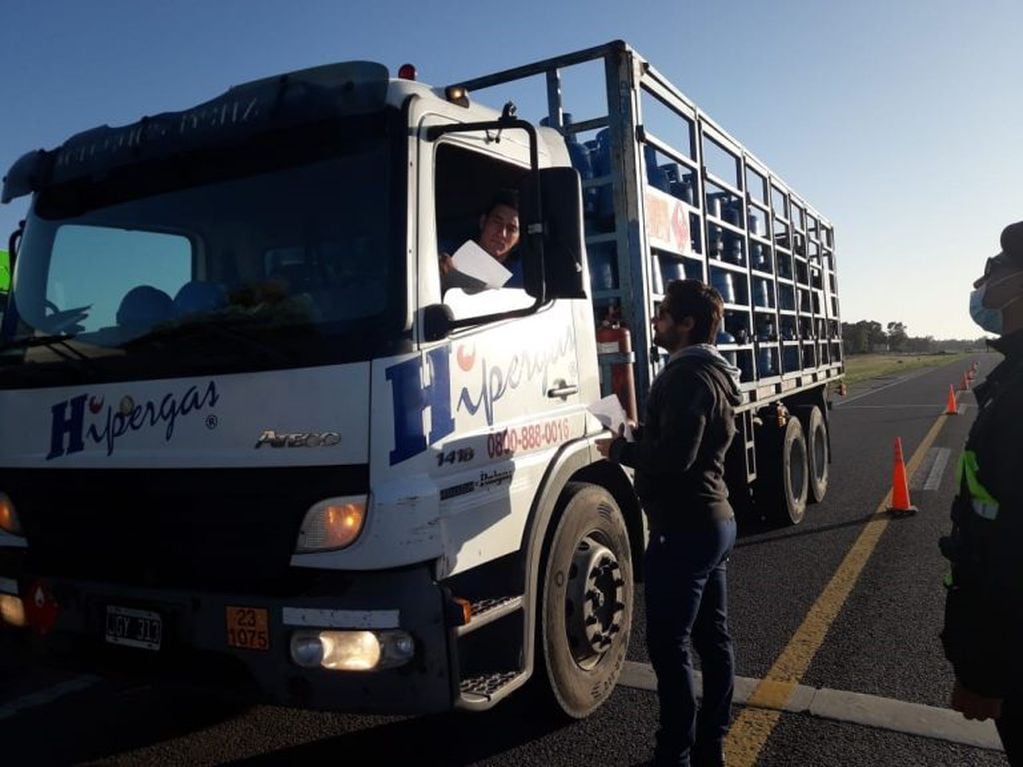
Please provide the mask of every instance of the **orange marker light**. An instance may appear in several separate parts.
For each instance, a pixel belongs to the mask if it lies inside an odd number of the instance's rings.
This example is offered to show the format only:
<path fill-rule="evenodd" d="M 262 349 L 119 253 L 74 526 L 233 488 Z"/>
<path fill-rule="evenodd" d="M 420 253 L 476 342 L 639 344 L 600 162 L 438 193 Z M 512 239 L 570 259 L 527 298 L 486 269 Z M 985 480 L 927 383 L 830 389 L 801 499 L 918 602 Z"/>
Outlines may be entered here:
<path fill-rule="evenodd" d="M 0 529 L 5 531 L 14 535 L 23 535 L 22 530 L 12 502 L 6 494 L 0 492 Z"/>

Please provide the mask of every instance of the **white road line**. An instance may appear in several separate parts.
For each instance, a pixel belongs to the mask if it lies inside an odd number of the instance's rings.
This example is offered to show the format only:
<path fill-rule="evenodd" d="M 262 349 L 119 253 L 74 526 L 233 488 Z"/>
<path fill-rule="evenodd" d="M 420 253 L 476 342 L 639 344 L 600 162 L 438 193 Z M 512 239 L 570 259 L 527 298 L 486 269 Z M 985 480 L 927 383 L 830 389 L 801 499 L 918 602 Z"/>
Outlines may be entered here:
<path fill-rule="evenodd" d="M 71 679 L 46 689 L 35 692 L 0 706 L 0 720 L 12 717 L 21 711 L 46 705 L 51 703 L 66 695 L 84 690 L 99 682 L 101 677 L 82 675 Z"/>
<path fill-rule="evenodd" d="M 802 713 L 827 719 L 851 723 L 993 750 L 1004 750 L 993 721 L 980 722 L 967 720 L 960 714 L 948 709 L 906 702 L 867 694 L 798 685 L 781 710 L 791 713 Z M 625 661 L 619 685 L 636 689 L 656 691 L 656 678 L 649 664 Z M 760 680 L 737 676 L 733 703 L 745 706 Z M 703 681 L 700 674 L 694 672 L 698 691 Z"/>
<path fill-rule="evenodd" d="M 940 485 L 941 479 L 948 462 L 951 452 L 950 448 L 943 447 L 941 448 L 933 448 L 931 449 L 937 451 L 934 459 L 934 463 L 931 468 L 923 487 L 924 490 L 936 490 Z"/>
<path fill-rule="evenodd" d="M 879 405 L 844 405 L 842 409 L 889 409 L 896 408 L 900 409 L 907 408 L 919 408 L 939 411 L 942 406 L 931 404 L 901 404 Z"/>

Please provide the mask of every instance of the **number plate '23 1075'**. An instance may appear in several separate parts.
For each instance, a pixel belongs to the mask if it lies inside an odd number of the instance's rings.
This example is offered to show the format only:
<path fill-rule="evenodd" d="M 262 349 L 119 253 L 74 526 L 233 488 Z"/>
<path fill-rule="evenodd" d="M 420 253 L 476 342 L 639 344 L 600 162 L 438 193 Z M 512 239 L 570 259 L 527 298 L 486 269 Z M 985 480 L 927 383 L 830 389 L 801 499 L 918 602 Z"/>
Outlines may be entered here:
<path fill-rule="evenodd" d="M 251 650 L 267 651 L 270 646 L 268 610 L 264 608 L 258 608 L 226 606 L 226 638 L 228 646 Z"/>

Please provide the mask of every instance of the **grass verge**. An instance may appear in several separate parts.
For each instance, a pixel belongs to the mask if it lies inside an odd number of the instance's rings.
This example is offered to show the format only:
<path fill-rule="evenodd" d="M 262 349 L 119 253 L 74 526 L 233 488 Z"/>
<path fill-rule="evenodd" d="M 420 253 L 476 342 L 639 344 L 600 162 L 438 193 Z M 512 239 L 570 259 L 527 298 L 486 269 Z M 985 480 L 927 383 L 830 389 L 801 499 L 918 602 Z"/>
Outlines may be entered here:
<path fill-rule="evenodd" d="M 971 361 L 977 354 L 955 353 L 947 354 L 868 354 L 848 356 L 845 361 L 845 382 L 850 385 L 869 379 L 900 374 L 917 369 L 941 366 L 959 361 Z"/>

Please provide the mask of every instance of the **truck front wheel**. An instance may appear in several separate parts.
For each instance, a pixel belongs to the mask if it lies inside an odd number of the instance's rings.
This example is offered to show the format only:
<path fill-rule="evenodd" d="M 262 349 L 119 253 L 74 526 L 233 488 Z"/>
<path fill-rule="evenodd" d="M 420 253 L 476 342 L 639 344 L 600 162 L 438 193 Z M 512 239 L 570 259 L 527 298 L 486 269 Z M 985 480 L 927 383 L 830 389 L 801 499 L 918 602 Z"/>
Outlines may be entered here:
<path fill-rule="evenodd" d="M 549 542 L 543 573 L 539 639 L 545 673 L 539 681 L 544 695 L 569 717 L 582 719 L 600 706 L 613 691 L 625 659 L 629 641 L 633 606 L 633 574 L 628 534 L 622 514 L 613 497 L 603 487 L 582 483 L 569 483 L 559 501 L 561 512 L 555 531 Z"/>

